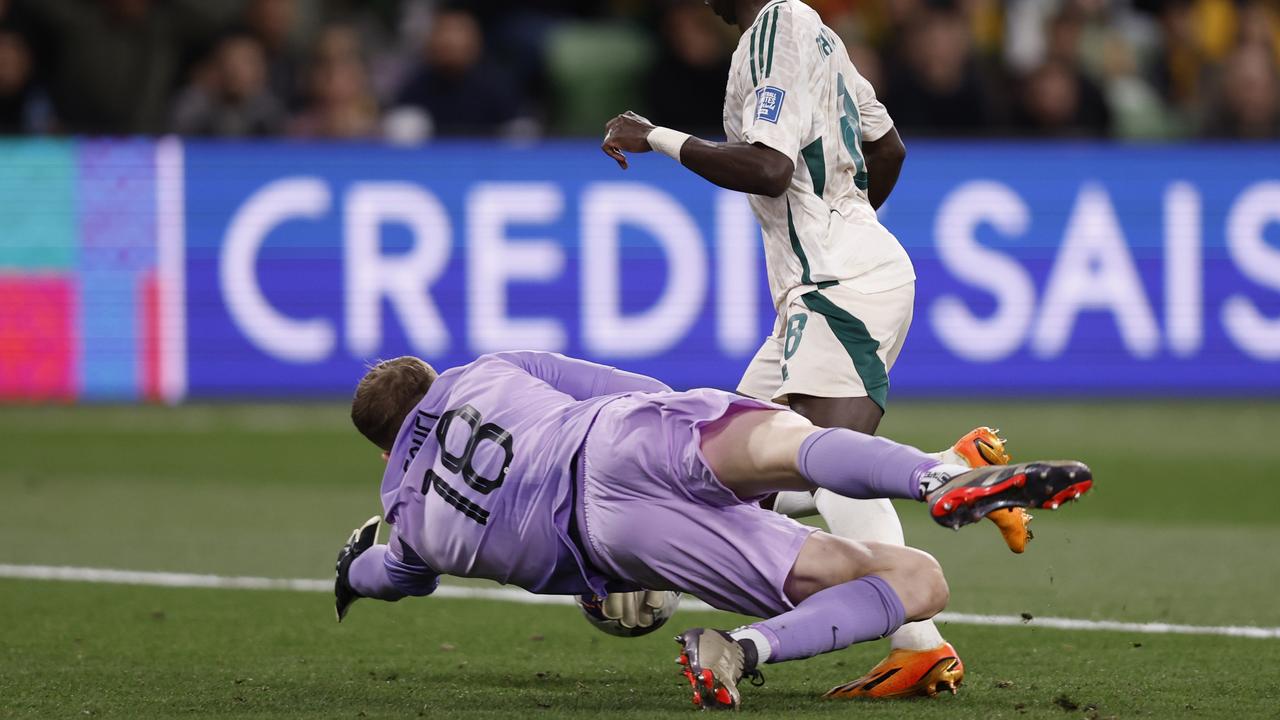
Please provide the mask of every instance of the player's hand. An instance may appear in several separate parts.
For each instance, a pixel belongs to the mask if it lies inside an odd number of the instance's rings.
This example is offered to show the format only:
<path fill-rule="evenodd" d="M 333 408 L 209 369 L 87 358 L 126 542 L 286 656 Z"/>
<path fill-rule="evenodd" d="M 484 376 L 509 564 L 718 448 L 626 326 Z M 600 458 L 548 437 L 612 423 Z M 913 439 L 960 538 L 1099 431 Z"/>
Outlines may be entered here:
<path fill-rule="evenodd" d="M 354 530 L 345 544 L 338 554 L 336 567 L 335 592 L 335 608 L 338 622 L 342 621 L 352 603 L 362 596 L 349 584 L 349 573 L 352 562 L 363 553 L 375 544 L 380 523 L 380 516 L 373 516 L 360 527 Z"/>
<path fill-rule="evenodd" d="M 617 621 L 626 628 L 646 628 L 654 624 L 656 611 L 661 609 L 665 601 L 666 593 L 662 591 L 647 591 L 643 591 L 612 593 L 608 594 L 602 603 L 601 612 L 606 618 Z"/>
<path fill-rule="evenodd" d="M 627 111 L 606 123 L 606 134 L 601 147 L 606 154 L 617 162 L 622 169 L 628 169 L 628 163 L 625 153 L 641 153 L 653 151 L 647 136 L 656 127 L 645 118 L 631 111 Z"/>

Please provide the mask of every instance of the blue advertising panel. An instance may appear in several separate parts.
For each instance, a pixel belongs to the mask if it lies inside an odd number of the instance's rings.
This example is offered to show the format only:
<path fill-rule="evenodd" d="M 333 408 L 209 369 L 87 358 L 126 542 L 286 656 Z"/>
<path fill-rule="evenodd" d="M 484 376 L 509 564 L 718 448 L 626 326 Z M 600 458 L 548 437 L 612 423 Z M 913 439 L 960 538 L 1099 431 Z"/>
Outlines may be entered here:
<path fill-rule="evenodd" d="M 1206 395 L 1280 391 L 1280 148 L 1273 146 L 1127 147 L 1100 145 L 925 145 L 915 149 L 900 187 L 881 219 L 906 243 L 918 269 L 917 319 L 896 378 L 898 388 L 934 393 L 975 393 L 991 388 L 1027 393 L 1140 394 Z"/>
<path fill-rule="evenodd" d="M 185 268 L 187 387 L 190 396 L 289 396 L 348 393 L 369 360 L 416 353 L 443 369 L 495 349 L 528 348 L 561 351 L 660 377 L 676 387 L 732 387 L 773 324 L 758 231 L 743 196 L 719 190 L 662 156 L 639 157 L 625 173 L 587 142 L 515 147 L 476 143 L 403 150 L 374 146 L 188 144 L 185 149 Z M 881 217 L 913 256 L 918 276 L 915 322 L 893 376 L 892 396 L 960 394 L 1280 394 L 1280 146 L 1130 147 L 1083 145 L 914 143 L 899 187 Z"/>

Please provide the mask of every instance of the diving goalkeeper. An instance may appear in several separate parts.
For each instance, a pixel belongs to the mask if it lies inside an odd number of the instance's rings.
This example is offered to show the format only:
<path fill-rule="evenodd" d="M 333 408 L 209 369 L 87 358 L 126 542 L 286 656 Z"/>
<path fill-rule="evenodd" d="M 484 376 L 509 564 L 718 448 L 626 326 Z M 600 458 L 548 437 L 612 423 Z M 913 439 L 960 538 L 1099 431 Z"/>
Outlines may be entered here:
<path fill-rule="evenodd" d="M 1055 507 L 1091 488 L 1091 471 L 1080 462 L 1054 461 L 975 469 L 943 463 L 913 448 L 843 428 L 821 429 L 781 406 L 716 390 L 673 391 L 655 379 L 545 352 L 494 353 L 439 375 L 421 359 L 408 357 L 379 363 L 359 382 L 351 415 L 358 430 L 383 451 L 382 507 L 392 530 L 388 544 L 374 546 L 377 518 L 355 532 L 339 556 L 335 593 L 339 620 L 359 596 L 391 601 L 433 593 L 442 574 L 490 579 L 539 593 L 573 595 L 647 589 L 686 591 L 723 610 L 766 619 L 731 631 L 695 628 L 680 635 L 681 661 L 702 707 L 737 707 L 740 679 L 757 675 L 761 664 L 805 658 L 890 634 L 904 622 L 928 618 L 942 610 L 949 595 L 938 563 L 922 550 L 839 538 L 759 507 L 755 502 L 773 492 L 822 488 L 852 498 L 901 498 L 927 502 L 930 515 L 941 525 L 960 528 L 1001 507 Z"/>

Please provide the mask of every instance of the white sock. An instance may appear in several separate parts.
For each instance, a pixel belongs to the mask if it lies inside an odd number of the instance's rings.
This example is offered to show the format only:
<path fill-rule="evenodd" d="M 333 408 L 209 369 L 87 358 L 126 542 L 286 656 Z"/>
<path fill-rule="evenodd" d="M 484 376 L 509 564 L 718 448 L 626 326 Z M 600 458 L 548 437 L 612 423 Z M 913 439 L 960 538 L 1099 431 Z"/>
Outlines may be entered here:
<path fill-rule="evenodd" d="M 845 497 L 820 488 L 814 496 L 816 506 L 833 534 L 851 539 L 905 545 L 901 523 L 891 502 L 887 499 L 869 500 L 858 500 Z M 927 650 L 940 646 L 944 641 L 935 624 L 930 620 L 904 624 L 891 637 L 892 649 Z"/>
<path fill-rule="evenodd" d="M 812 516 L 818 513 L 813 493 L 802 491 L 778 492 L 773 507 L 774 511 L 792 518 L 800 518 Z"/>
<path fill-rule="evenodd" d="M 945 642 L 933 620 L 925 620 L 903 624 L 891 637 L 891 650 L 903 649 L 915 651 L 925 651 L 937 648 Z"/>
<path fill-rule="evenodd" d="M 764 665 L 771 656 L 772 650 L 771 646 L 765 635 L 759 631 L 748 626 L 744 626 L 734 630 L 729 633 L 730 637 L 736 640 L 751 640 L 756 648 L 757 654 L 757 665 Z"/>
<path fill-rule="evenodd" d="M 941 486 L 957 475 L 967 472 L 970 468 L 965 464 L 947 464 L 943 463 L 928 470 L 921 476 L 919 484 L 922 496 L 926 498 Z"/>
<path fill-rule="evenodd" d="M 944 464 L 951 465 L 961 465 L 969 467 L 968 463 L 965 458 L 955 451 L 953 447 L 934 453 L 928 453 L 928 455 L 935 458 Z"/>

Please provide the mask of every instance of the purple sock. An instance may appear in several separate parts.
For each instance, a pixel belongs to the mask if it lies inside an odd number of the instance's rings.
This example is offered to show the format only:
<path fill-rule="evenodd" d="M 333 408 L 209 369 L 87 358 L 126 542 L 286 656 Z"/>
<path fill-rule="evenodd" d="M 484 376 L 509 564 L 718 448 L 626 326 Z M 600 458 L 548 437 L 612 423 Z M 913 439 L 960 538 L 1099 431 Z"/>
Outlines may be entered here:
<path fill-rule="evenodd" d="M 800 473 L 813 484 L 847 497 L 862 499 L 884 498 L 921 499 L 920 475 L 939 464 L 938 460 L 914 448 L 885 439 L 842 428 L 832 428 L 813 433 L 802 443 L 797 459 Z"/>
<path fill-rule="evenodd" d="M 875 575 L 868 575 L 847 583 L 825 589 L 804 600 L 793 610 L 773 618 L 744 627 L 731 633 L 735 638 L 750 639 L 757 644 L 757 653 L 768 663 L 799 659 L 844 648 L 855 643 L 884 637 L 896 631 L 904 622 L 905 610 L 901 600 L 887 582 Z M 760 648 L 760 636 L 764 636 L 769 648 Z"/>

